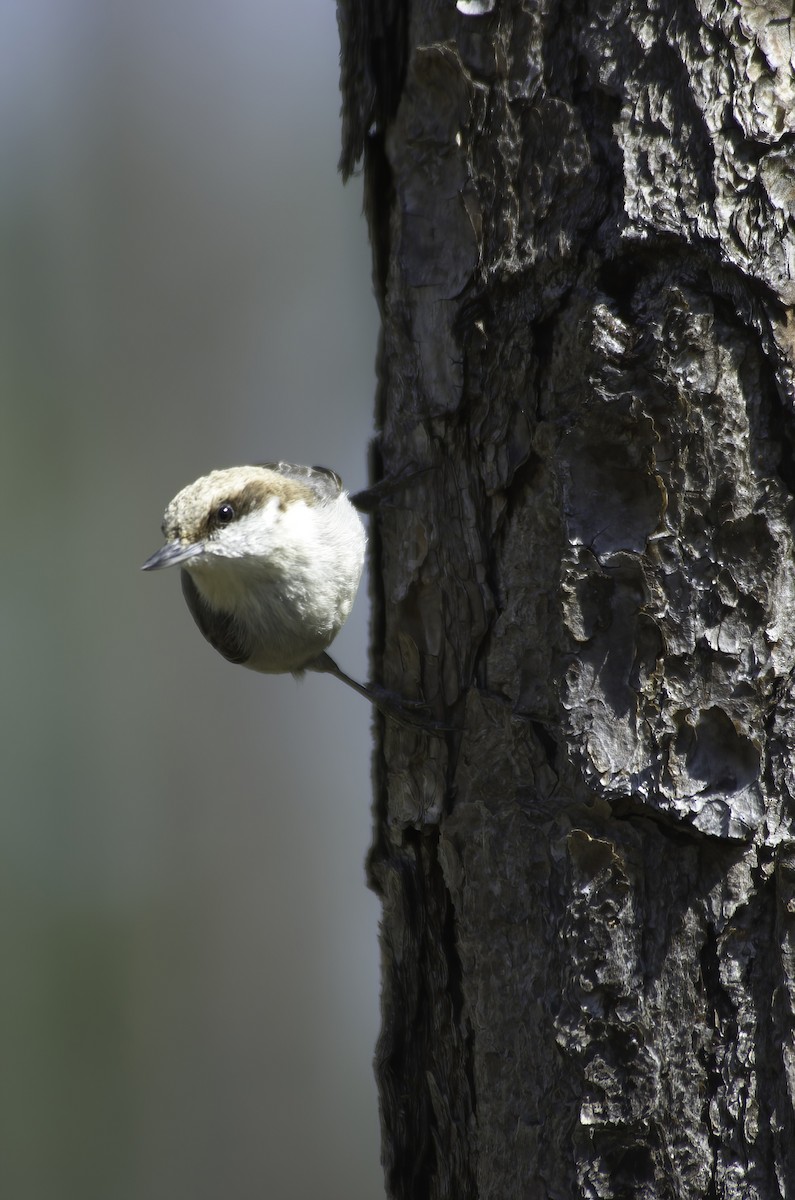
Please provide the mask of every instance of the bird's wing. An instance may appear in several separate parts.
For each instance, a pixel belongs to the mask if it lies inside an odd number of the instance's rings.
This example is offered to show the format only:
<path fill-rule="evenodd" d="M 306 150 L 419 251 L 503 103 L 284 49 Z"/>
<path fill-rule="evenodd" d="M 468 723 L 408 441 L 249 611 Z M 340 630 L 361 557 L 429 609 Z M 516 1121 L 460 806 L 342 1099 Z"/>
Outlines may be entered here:
<path fill-rule="evenodd" d="M 335 499 L 340 495 L 343 486 L 340 476 L 331 469 L 319 466 L 304 466 L 279 462 L 257 464 L 277 472 L 287 478 L 306 485 L 312 489 L 319 500 L 329 501 Z"/>
<path fill-rule="evenodd" d="M 213 609 L 205 600 L 187 570 L 180 571 L 184 598 L 196 624 L 205 638 L 221 655 L 234 664 L 245 664 L 252 654 L 252 648 L 244 635 L 240 625 L 231 614 Z"/>

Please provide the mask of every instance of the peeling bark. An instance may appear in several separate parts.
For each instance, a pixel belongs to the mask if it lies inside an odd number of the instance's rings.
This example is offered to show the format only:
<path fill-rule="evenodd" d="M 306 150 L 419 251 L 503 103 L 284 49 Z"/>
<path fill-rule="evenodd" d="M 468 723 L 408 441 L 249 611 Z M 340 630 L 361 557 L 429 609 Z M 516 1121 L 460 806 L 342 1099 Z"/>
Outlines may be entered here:
<path fill-rule="evenodd" d="M 377 290 L 383 313 L 376 476 L 387 481 L 377 515 L 375 656 L 379 679 L 406 697 L 419 696 L 456 732 L 441 740 L 386 723 L 376 760 L 377 828 L 370 875 L 383 900 L 383 1027 L 377 1055 L 388 1196 L 402 1200 L 535 1197 L 795 1197 L 795 843 L 793 838 L 795 599 L 794 545 L 795 78 L 790 4 L 699 0 L 576 4 L 339 0 L 343 44 L 344 170 L 363 156 Z"/>

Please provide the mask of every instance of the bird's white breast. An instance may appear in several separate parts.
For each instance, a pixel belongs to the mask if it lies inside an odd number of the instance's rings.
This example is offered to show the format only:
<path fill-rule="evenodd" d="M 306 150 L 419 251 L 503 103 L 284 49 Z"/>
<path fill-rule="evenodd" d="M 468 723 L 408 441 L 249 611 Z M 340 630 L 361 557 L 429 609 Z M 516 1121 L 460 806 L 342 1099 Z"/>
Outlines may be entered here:
<path fill-rule="evenodd" d="M 275 499 L 224 528 L 203 555 L 187 566 L 204 599 L 214 608 L 233 615 L 242 626 L 254 649 L 247 666 L 266 672 L 299 671 L 325 650 L 338 632 L 353 606 L 363 567 L 366 540 L 362 522 L 344 493 L 330 502 L 313 505 L 299 501 L 282 508 Z"/>

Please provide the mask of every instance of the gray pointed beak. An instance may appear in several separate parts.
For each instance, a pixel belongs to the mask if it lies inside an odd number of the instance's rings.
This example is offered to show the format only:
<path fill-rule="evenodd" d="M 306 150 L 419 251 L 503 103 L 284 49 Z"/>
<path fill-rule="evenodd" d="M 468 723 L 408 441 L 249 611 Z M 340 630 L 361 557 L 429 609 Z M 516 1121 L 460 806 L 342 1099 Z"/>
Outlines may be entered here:
<path fill-rule="evenodd" d="M 168 543 L 146 560 L 141 569 L 145 571 L 154 570 L 181 564 L 203 553 L 204 549 L 204 543 L 186 544 L 177 541 Z"/>

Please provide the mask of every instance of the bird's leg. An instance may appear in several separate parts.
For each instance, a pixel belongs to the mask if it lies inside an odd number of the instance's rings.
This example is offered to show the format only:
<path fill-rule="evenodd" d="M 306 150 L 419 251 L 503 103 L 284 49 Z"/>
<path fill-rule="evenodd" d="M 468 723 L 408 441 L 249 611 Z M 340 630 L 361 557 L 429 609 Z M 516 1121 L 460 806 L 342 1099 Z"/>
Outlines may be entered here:
<path fill-rule="evenodd" d="M 406 471 L 397 476 L 384 478 L 367 488 L 359 491 L 349 496 L 351 502 L 360 512 L 369 513 L 374 511 L 382 505 L 389 504 L 393 497 L 414 485 L 416 481 L 433 469 L 431 466 Z"/>
<path fill-rule="evenodd" d="M 324 653 L 307 665 L 307 669 L 330 674 L 344 683 L 369 701 L 385 716 L 407 728 L 424 730 L 439 735 L 449 732 L 451 728 L 428 719 L 426 707 L 422 701 L 405 701 L 378 685 L 365 685 L 358 682 L 344 672 L 328 654 Z"/>

